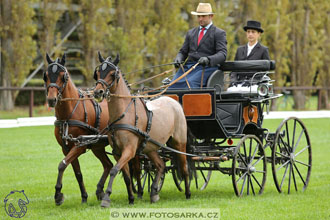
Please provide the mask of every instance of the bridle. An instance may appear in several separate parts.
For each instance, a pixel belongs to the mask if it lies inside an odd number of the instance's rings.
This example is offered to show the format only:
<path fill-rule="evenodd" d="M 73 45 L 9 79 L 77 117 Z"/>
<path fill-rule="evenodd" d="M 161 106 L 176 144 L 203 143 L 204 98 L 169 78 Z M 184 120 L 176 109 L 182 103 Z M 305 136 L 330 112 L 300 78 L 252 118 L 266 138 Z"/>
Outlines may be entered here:
<path fill-rule="evenodd" d="M 50 81 L 50 83 L 47 87 L 47 79 L 46 72 L 44 72 L 44 76 L 43 77 L 45 84 L 46 91 L 48 95 L 49 88 L 53 87 L 57 88 L 58 91 L 57 96 L 58 100 L 60 101 L 62 97 L 62 94 L 67 84 L 69 77 L 69 75 L 67 69 L 62 65 L 56 62 L 49 64 L 48 68 L 47 73 L 48 71 L 48 77 Z M 60 71 L 61 72 L 64 72 L 64 75 L 62 81 L 63 81 L 63 85 L 60 87 L 56 82 L 59 76 Z M 50 73 L 51 71 L 52 75 L 50 76 L 49 72 Z"/>
<path fill-rule="evenodd" d="M 95 68 L 94 75 L 94 79 L 98 81 L 96 81 L 96 86 L 97 84 L 101 84 L 104 89 L 105 87 L 105 97 L 106 97 L 110 94 L 110 90 L 114 85 L 117 81 L 117 84 L 120 78 L 119 72 L 119 68 L 115 65 L 107 60 L 104 60 L 100 65 Z M 111 74 L 112 78 L 112 82 L 110 84 L 108 83 L 104 80 L 107 75 L 111 72 L 111 68 L 112 69 L 116 70 L 112 73 Z M 100 72 L 100 79 L 97 80 L 97 72 Z"/>

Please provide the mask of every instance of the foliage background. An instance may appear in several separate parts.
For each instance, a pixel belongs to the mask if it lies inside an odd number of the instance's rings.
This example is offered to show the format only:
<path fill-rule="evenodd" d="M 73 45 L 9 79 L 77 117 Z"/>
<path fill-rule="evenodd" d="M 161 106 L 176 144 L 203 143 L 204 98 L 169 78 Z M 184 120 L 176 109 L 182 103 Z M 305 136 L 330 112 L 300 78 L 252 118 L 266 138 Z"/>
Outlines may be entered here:
<path fill-rule="evenodd" d="M 197 25 L 196 18 L 189 13 L 195 10 L 199 2 L 210 2 L 215 13 L 214 24 L 227 32 L 228 50 L 227 60 L 232 60 L 235 54 L 237 46 L 246 43 L 245 33 L 242 28 L 249 19 L 260 20 L 265 31 L 260 42 L 269 47 L 270 57 L 276 61 L 276 73 L 274 77 L 277 86 L 315 86 L 326 87 L 330 85 L 330 72 L 329 68 L 330 54 L 330 1 L 324 0 L 213 0 L 206 1 L 192 0 L 97 0 L 93 1 L 83 0 L 1 0 L 0 7 L 1 14 L 0 18 L 1 64 L 0 86 L 21 86 L 25 79 L 44 58 L 44 54 L 54 49 L 61 39 L 63 30 L 71 24 L 61 24 L 62 19 L 69 16 L 72 22 L 82 21 L 75 34 L 81 46 L 81 52 L 73 58 L 78 60 L 76 66 L 84 76 L 83 81 L 84 86 L 93 86 L 92 74 L 95 67 L 98 63 L 97 56 L 97 51 L 101 51 L 104 56 L 120 54 L 121 58 L 120 67 L 125 73 L 141 69 L 148 66 L 172 62 L 183 42 L 186 31 Z M 0 109 L 12 109 L 17 93 L 7 92 L 0 92 Z M 295 109 L 303 109 L 307 98 L 312 92 L 294 91 Z M 155 71 L 150 70 L 137 72 L 127 75 L 127 79 L 131 82 L 153 75 L 165 69 L 165 67 Z M 323 108 L 328 108 L 329 92 L 322 91 Z M 57 47 L 52 57 L 56 57 L 66 52 L 66 48 Z M 160 80 L 156 80 L 150 86 L 157 84 Z"/>

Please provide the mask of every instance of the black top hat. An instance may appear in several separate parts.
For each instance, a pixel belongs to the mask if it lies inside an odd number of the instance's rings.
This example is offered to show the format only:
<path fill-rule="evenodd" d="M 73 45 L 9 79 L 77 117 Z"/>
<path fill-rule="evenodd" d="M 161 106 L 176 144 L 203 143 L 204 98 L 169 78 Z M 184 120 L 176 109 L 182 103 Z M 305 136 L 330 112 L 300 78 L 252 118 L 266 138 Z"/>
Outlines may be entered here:
<path fill-rule="evenodd" d="M 248 30 L 246 29 L 253 29 L 258 31 L 262 33 L 263 33 L 263 29 L 261 27 L 261 23 L 259 21 L 255 21 L 252 20 L 248 21 L 247 20 L 247 25 L 242 28 L 246 31 Z"/>

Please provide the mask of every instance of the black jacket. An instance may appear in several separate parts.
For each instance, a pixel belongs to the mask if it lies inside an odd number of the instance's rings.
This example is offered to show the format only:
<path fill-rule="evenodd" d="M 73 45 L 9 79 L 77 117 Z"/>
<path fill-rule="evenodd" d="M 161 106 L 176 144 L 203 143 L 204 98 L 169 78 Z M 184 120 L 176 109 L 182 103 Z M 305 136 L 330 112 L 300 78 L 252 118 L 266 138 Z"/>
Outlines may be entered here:
<path fill-rule="evenodd" d="M 249 55 L 248 57 L 247 55 L 247 51 L 248 47 L 246 43 L 245 45 L 239 47 L 236 52 L 235 59 L 236 60 L 270 60 L 268 49 L 268 48 L 262 45 L 258 42 L 252 50 Z"/>
<path fill-rule="evenodd" d="M 223 30 L 218 28 L 213 25 L 207 30 L 205 35 L 201 40 L 199 45 L 197 45 L 198 39 L 199 27 L 194 28 L 188 31 L 184 42 L 182 47 L 176 57 L 183 61 L 188 58 L 188 62 L 197 62 L 200 57 L 208 57 L 210 60 L 210 66 L 215 66 L 222 63 L 226 60 L 227 51 L 227 47 L 226 32 Z"/>
<path fill-rule="evenodd" d="M 268 48 L 262 45 L 258 42 L 252 50 L 249 55 L 250 56 L 247 56 L 247 52 L 248 48 L 247 44 L 244 45 L 237 48 L 236 54 L 235 56 L 235 60 L 270 60 L 268 49 Z M 242 80 L 247 80 L 251 78 L 254 75 L 255 71 L 253 72 L 242 72 L 238 73 L 233 71 L 230 75 L 230 81 L 233 82 L 242 82 Z M 254 78 L 259 80 L 262 76 L 263 75 L 258 75 Z"/>

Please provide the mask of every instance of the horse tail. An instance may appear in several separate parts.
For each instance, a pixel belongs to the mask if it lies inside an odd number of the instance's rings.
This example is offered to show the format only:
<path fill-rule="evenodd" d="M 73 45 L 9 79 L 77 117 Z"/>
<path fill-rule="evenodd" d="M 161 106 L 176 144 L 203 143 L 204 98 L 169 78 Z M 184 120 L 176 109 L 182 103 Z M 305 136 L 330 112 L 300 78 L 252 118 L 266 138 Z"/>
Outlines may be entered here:
<path fill-rule="evenodd" d="M 179 156 L 177 153 L 173 153 L 172 161 L 175 168 L 177 170 L 176 175 L 178 179 L 178 180 L 182 181 L 183 179 L 183 169 L 182 164 L 179 163 L 180 159 L 179 161 L 178 155 Z M 186 156 L 187 160 L 187 166 L 189 174 L 189 180 L 192 180 L 196 175 L 196 171 L 194 162 L 191 158 L 191 156 Z M 189 127 L 188 126 L 187 134 L 186 151 L 187 153 L 191 153 L 193 150 L 192 145 L 193 147 L 193 137 L 194 137 L 190 131 Z M 166 142 L 167 146 L 171 147 L 171 137 L 167 143 Z"/>
<path fill-rule="evenodd" d="M 194 153 L 193 148 L 193 144 L 194 136 L 191 131 L 188 125 L 187 128 L 187 135 L 186 152 L 189 153 Z M 191 158 L 191 156 L 187 156 L 187 160 L 189 175 L 189 179 L 191 180 L 195 177 L 196 179 L 196 174 L 195 163 Z"/>

